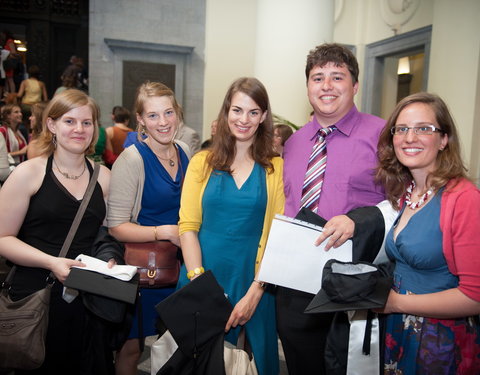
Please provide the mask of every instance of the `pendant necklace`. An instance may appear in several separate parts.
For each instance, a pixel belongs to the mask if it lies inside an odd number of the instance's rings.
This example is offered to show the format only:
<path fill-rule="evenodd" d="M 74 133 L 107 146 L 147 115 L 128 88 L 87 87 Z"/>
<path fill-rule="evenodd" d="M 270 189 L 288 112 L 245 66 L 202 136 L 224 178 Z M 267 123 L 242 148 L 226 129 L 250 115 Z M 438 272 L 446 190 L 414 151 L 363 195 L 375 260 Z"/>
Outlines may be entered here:
<path fill-rule="evenodd" d="M 407 189 L 405 198 L 405 202 L 408 207 L 413 210 L 422 206 L 428 199 L 433 193 L 433 189 L 428 189 L 428 191 L 420 197 L 420 199 L 416 202 L 411 203 L 411 198 L 412 192 L 416 185 L 415 184 L 414 180 L 412 180 L 412 181 L 408 188 Z"/>
<path fill-rule="evenodd" d="M 56 168 L 61 175 L 68 179 L 75 180 L 79 179 L 84 173 L 86 169 L 86 163 L 84 163 L 82 172 L 78 175 L 71 175 L 66 172 L 61 171 L 58 166 L 58 165 L 53 157 L 53 163 L 54 163 Z"/>
<path fill-rule="evenodd" d="M 160 156 L 154 151 L 152 150 L 154 149 L 151 149 L 152 151 L 157 157 L 158 158 L 164 161 L 169 162 L 167 163 L 171 166 L 169 167 L 174 167 L 175 165 L 175 164 L 174 160 L 170 157 L 164 158 Z"/>

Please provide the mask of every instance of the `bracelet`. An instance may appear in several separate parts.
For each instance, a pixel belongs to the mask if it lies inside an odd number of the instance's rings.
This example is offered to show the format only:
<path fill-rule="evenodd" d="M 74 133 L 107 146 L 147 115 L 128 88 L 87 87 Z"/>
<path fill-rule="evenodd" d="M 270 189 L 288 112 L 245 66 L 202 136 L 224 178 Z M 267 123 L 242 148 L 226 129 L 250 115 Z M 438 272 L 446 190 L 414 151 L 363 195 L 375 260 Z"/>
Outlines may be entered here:
<path fill-rule="evenodd" d="M 157 236 L 157 226 L 154 226 L 154 235 L 155 241 L 159 241 L 159 240 Z"/>
<path fill-rule="evenodd" d="M 203 267 L 198 267 L 194 269 L 187 272 L 187 278 L 190 280 L 194 277 L 204 273 L 205 271 Z"/>
<path fill-rule="evenodd" d="M 252 281 L 259 284 L 261 288 L 265 289 L 267 285 L 266 283 L 255 279 Z"/>

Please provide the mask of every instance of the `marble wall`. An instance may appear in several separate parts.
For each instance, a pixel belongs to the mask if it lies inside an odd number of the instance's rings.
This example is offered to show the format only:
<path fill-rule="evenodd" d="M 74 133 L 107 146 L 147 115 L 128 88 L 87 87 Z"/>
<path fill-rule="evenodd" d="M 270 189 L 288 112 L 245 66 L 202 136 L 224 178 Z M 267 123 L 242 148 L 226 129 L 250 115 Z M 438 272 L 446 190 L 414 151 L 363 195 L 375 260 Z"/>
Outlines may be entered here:
<path fill-rule="evenodd" d="M 114 105 L 123 105 L 124 91 L 124 66 L 130 66 L 135 62 L 158 64 L 159 68 L 163 65 L 175 65 L 175 93 L 184 110 L 186 124 L 194 128 L 201 134 L 203 113 L 204 67 L 206 0 L 90 0 L 89 39 L 89 69 L 90 95 L 96 99 L 102 110 L 102 126 L 111 125 L 110 113 Z M 150 78 L 150 73 L 139 71 L 136 76 Z M 139 69 L 144 64 L 138 64 Z M 151 80 L 155 79 L 153 74 Z"/>

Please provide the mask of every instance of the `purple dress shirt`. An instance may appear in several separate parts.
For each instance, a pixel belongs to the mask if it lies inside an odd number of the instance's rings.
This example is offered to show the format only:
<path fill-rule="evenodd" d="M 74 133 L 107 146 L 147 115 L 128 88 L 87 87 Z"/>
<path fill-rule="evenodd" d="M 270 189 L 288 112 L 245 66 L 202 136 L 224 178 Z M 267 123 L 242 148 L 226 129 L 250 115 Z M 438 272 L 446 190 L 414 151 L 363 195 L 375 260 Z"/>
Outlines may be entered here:
<path fill-rule="evenodd" d="M 318 214 L 328 221 L 334 216 L 346 213 L 355 208 L 375 205 L 385 199 L 385 193 L 383 187 L 374 182 L 375 168 L 377 164 L 377 146 L 379 135 L 385 124 L 384 120 L 375 116 L 359 112 L 354 105 L 351 110 L 336 125 L 337 129 L 326 138 L 327 148 L 327 162 L 322 189 L 319 200 Z M 295 217 L 300 208 L 303 183 L 316 133 L 321 128 L 315 117 L 313 121 L 308 123 L 289 138 L 285 145 L 283 154 L 284 162 L 284 185 L 286 201 L 285 208 L 285 215 Z"/>

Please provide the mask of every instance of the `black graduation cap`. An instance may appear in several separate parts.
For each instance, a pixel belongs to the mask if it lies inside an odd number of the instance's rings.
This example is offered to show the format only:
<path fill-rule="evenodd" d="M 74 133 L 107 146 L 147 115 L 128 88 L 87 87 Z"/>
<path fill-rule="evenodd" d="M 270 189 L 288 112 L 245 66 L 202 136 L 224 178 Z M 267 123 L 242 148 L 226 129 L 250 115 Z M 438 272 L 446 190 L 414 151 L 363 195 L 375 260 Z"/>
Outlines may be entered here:
<path fill-rule="evenodd" d="M 156 309 L 164 326 L 168 329 L 178 346 L 177 350 L 157 374 L 192 374 L 211 373 L 220 374 L 224 373 L 223 346 L 225 326 L 233 309 L 232 305 L 225 296 L 223 288 L 219 285 L 211 271 L 207 271 L 156 305 Z"/>
<path fill-rule="evenodd" d="M 385 305 L 392 283 L 392 278 L 381 271 L 376 265 L 365 262 L 342 262 L 331 258 L 324 266 L 322 278 L 322 288 L 312 300 L 305 310 L 305 313 L 318 313 L 340 311 L 380 308 Z"/>

